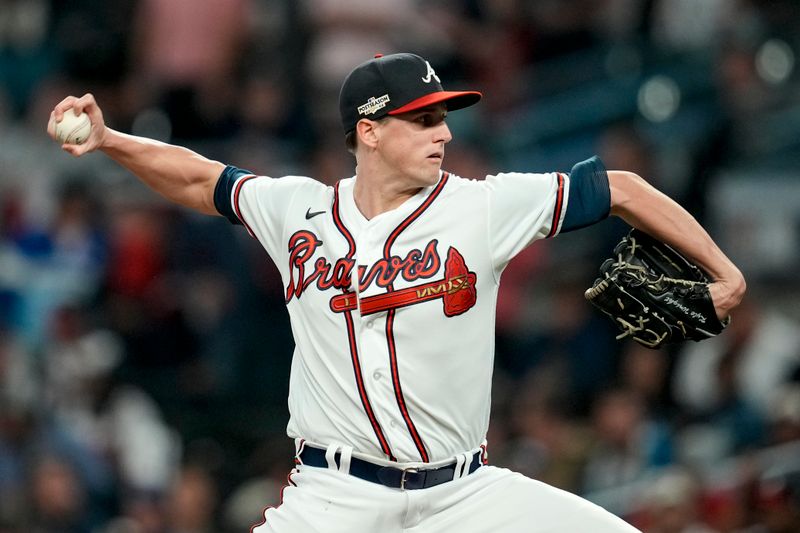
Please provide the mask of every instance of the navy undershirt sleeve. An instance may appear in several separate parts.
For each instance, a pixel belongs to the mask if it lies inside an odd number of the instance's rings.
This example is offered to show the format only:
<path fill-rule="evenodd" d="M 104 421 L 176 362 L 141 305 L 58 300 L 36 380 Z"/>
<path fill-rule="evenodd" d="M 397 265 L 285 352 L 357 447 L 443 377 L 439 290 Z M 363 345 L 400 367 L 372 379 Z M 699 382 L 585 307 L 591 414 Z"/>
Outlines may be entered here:
<path fill-rule="evenodd" d="M 237 179 L 243 176 L 252 175 L 252 172 L 228 165 L 221 174 L 215 187 L 214 198 L 215 207 L 219 213 L 227 218 L 231 223 L 241 225 L 242 223 L 236 215 L 231 202 L 231 194 Z"/>
<path fill-rule="evenodd" d="M 566 212 L 562 226 L 561 233 L 572 231 L 594 224 L 608 217 L 610 210 L 610 191 L 607 172 L 604 165 L 596 155 L 591 158 L 576 164 L 570 172 L 569 198 Z"/>

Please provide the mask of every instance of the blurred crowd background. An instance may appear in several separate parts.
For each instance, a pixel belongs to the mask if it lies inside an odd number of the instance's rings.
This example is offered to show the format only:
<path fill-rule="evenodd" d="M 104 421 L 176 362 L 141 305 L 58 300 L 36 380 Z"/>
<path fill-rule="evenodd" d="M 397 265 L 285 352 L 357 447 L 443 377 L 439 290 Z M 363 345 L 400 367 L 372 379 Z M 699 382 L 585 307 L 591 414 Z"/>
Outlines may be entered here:
<path fill-rule="evenodd" d="M 200 216 L 170 205 L 100 154 L 72 159 L 46 136 L 49 111 L 66 95 L 95 94 L 110 127 L 190 147 L 204 155 L 267 175 L 306 174 L 329 184 L 353 174 L 354 160 L 345 150 L 336 102 L 343 75 L 376 52 L 414 51 L 428 57 L 447 89 L 476 88 L 486 95 L 481 104 L 447 117 L 455 139 L 449 146 L 444 168 L 475 179 L 497 171 L 567 171 L 576 162 L 598 153 L 609 167 L 637 172 L 690 210 L 745 272 L 750 290 L 725 334 L 710 341 L 655 351 L 615 340 L 612 325 L 582 299 L 601 262 L 627 228 L 612 219 L 581 232 L 538 243 L 516 258 L 505 272 L 498 310 L 494 406 L 489 437 L 490 461 L 595 500 L 647 532 L 800 532 L 800 144 L 800 5 L 792 0 L 0 0 L 0 532 L 185 533 L 246 531 L 261 519 L 263 507 L 276 505 L 292 463 L 293 443 L 285 436 L 287 383 L 292 344 L 278 273 L 257 242 L 222 218 Z"/>

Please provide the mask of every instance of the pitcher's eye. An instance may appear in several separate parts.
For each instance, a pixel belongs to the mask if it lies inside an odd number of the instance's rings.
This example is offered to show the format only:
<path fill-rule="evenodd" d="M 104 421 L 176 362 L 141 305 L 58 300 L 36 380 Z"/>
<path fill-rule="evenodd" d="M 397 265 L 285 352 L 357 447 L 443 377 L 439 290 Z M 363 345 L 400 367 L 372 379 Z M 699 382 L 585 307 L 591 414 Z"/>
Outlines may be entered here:
<path fill-rule="evenodd" d="M 445 114 L 433 113 L 424 113 L 416 118 L 415 121 L 421 124 L 426 127 L 431 127 L 437 125 L 445 119 Z"/>

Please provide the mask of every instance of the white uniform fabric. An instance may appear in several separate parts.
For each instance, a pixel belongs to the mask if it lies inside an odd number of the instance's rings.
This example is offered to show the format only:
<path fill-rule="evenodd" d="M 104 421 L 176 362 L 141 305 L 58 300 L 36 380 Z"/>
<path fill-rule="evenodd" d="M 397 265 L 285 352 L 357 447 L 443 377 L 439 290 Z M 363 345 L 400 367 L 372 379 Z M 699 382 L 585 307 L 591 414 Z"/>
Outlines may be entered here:
<path fill-rule="evenodd" d="M 280 506 L 265 510 L 264 521 L 252 528 L 253 533 L 289 532 L 296 533 L 430 533 L 512 533 L 551 532 L 632 533 L 638 531 L 622 520 L 594 504 L 577 496 L 503 468 L 484 465 L 472 474 L 425 490 L 401 491 L 356 478 L 332 466 L 326 469 L 300 465 L 289 474 Z"/>
<path fill-rule="evenodd" d="M 324 444 L 339 442 L 367 455 L 407 463 L 440 461 L 480 446 L 488 429 L 493 362 L 496 296 L 501 272 L 510 259 L 531 242 L 556 233 L 564 213 L 570 178 L 563 174 L 505 174 L 474 181 L 443 173 L 439 185 L 425 188 L 396 209 L 367 220 L 356 207 L 353 197 L 354 178 L 346 179 L 333 188 L 306 177 L 241 178 L 231 192 L 235 212 L 276 263 L 283 280 L 296 348 L 292 363 L 289 398 L 289 436 Z M 445 280 L 445 267 L 452 248 L 462 257 L 465 268 L 474 274 L 475 302 L 454 316 L 445 316 L 443 297 L 363 316 L 356 310 L 337 313 L 331 310 L 331 298 L 346 291 L 361 298 Z"/>
<path fill-rule="evenodd" d="M 301 465 L 291 474 L 279 508 L 265 510 L 265 521 L 253 529 L 257 532 L 532 531 L 636 531 L 620 519 L 578 497 L 497 467 L 481 466 L 477 471 L 431 488 L 405 491 L 366 481 L 347 473 L 350 457 L 401 467 L 454 463 L 462 466 L 470 451 L 484 448 L 489 421 L 494 349 L 496 300 L 501 273 L 509 261 L 531 242 L 559 233 L 568 205 L 570 177 L 563 173 L 491 175 L 484 180 L 468 180 L 442 171 L 438 184 L 423 189 L 396 209 L 367 220 L 354 204 L 354 177 L 330 187 L 306 177 L 273 178 L 241 174 L 229 190 L 232 210 L 252 235 L 260 241 L 280 270 L 296 346 L 291 369 L 288 436 L 327 450 L 328 469 Z"/>

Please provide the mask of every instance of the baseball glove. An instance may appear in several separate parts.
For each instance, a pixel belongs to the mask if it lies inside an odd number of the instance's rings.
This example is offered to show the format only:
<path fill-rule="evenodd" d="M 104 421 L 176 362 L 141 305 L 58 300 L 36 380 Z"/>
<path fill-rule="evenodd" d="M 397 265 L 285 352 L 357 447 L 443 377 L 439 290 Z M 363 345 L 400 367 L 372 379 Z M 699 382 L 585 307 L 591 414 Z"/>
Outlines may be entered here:
<path fill-rule="evenodd" d="M 614 249 L 614 256 L 604 261 L 600 268 L 600 276 L 585 293 L 586 299 L 611 318 L 621 331 L 617 339 L 629 337 L 648 348 L 658 348 L 665 344 L 681 342 L 687 340 L 700 341 L 719 334 L 727 325 L 730 319 L 719 321 L 708 288 L 710 281 L 706 273 L 671 247 L 634 228 Z"/>

